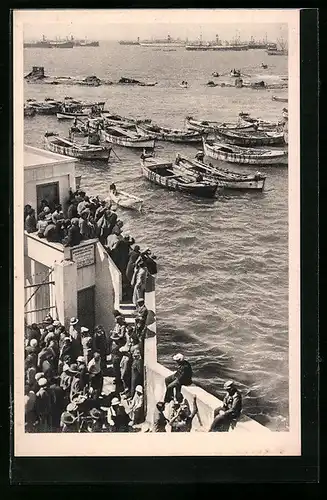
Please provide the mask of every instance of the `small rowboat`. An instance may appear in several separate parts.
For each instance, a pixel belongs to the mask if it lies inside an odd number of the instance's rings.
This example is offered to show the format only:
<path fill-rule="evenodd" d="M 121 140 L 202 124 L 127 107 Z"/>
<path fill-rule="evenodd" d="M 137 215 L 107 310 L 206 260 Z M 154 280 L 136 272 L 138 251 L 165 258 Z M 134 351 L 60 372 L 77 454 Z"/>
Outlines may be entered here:
<path fill-rule="evenodd" d="M 206 132 L 212 132 L 219 128 L 225 128 L 229 130 L 242 130 L 244 129 L 253 130 L 253 126 L 252 123 L 242 122 L 227 122 L 207 121 L 203 121 L 197 120 L 192 117 L 188 116 L 185 120 L 187 129 L 197 131 L 201 133 Z"/>
<path fill-rule="evenodd" d="M 216 131 L 217 136 L 228 144 L 231 144 L 241 146 L 263 146 L 280 144 L 284 143 L 283 132 L 265 131 L 247 132 L 245 131 L 239 132 L 231 130 L 227 130 L 219 129 L 219 131 Z"/>
<path fill-rule="evenodd" d="M 115 190 L 115 191 L 110 189 L 109 192 L 109 197 L 110 201 L 123 208 L 137 210 L 141 211 L 144 201 L 140 198 L 131 194 L 125 192 L 120 190 L 120 191 Z"/>
<path fill-rule="evenodd" d="M 227 144 L 203 139 L 203 147 L 205 155 L 214 159 L 230 163 L 245 165 L 272 165 L 287 164 L 288 160 L 288 154 L 287 150 L 278 150 L 250 148 L 246 148 L 227 145 Z"/>
<path fill-rule="evenodd" d="M 31 117 L 35 116 L 36 112 L 36 111 L 32 106 L 28 105 L 24 105 L 24 117 Z"/>
<path fill-rule="evenodd" d="M 111 148 L 106 148 L 102 146 L 86 144 L 79 144 L 64 138 L 59 137 L 57 133 L 47 132 L 44 137 L 45 143 L 46 148 L 51 151 L 55 153 L 67 156 L 84 160 L 108 160 L 111 152 Z"/>
<path fill-rule="evenodd" d="M 254 131 L 276 130 L 283 124 L 280 122 L 276 122 L 265 120 L 264 120 L 257 118 L 253 118 L 247 113 L 239 113 L 240 122 L 242 123 L 246 123 L 250 124 L 254 127 Z"/>
<path fill-rule="evenodd" d="M 193 195 L 206 198 L 212 198 L 215 196 L 218 186 L 217 182 L 197 180 L 198 176 L 190 173 L 183 173 L 182 169 L 170 162 L 162 161 L 151 158 L 141 158 L 141 166 L 143 176 L 153 183 L 167 189 L 181 192 L 185 194 Z"/>
<path fill-rule="evenodd" d="M 155 138 L 152 136 L 142 134 L 116 126 L 110 126 L 105 128 L 105 130 L 101 130 L 101 139 L 107 142 L 121 146 L 135 148 L 148 148 L 153 149 L 155 146 Z"/>
<path fill-rule="evenodd" d="M 196 160 L 189 160 L 178 155 L 176 162 L 178 161 L 178 166 L 185 168 L 187 170 L 201 174 L 204 180 L 210 180 L 218 182 L 218 185 L 225 189 L 236 190 L 257 190 L 262 191 L 264 188 L 266 177 L 260 173 L 252 174 L 230 172 L 229 170 L 220 168 L 211 164 L 207 165 L 201 161 Z"/>
<path fill-rule="evenodd" d="M 63 111 L 63 110 L 56 113 L 57 118 L 61 120 L 65 119 L 68 120 L 72 120 L 76 118 L 86 118 L 90 116 L 91 112 L 90 110 L 80 111 Z"/>
<path fill-rule="evenodd" d="M 286 97 L 287 98 L 276 96 L 273 95 L 272 98 L 273 101 L 284 102 L 288 103 L 286 102 L 288 102 L 288 98 Z"/>
<path fill-rule="evenodd" d="M 156 126 L 151 124 L 139 123 L 136 127 L 137 131 L 143 134 L 149 135 L 153 136 L 159 140 L 178 143 L 188 143 L 201 142 L 202 138 L 200 133 L 196 131 L 186 131 Z"/>
<path fill-rule="evenodd" d="M 188 83 L 187 82 L 183 82 L 178 85 L 182 88 L 188 88 Z"/>

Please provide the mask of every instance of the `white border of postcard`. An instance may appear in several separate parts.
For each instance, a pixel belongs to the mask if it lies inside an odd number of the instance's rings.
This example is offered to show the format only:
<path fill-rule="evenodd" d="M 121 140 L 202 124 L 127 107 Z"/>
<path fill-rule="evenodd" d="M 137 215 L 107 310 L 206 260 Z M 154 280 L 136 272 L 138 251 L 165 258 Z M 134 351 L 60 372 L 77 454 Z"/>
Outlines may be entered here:
<path fill-rule="evenodd" d="M 300 101 L 299 10 L 292 9 L 258 10 L 251 9 L 233 10 L 204 9 L 170 10 L 79 10 L 78 14 L 80 22 L 92 24 L 129 22 L 135 24 L 139 18 L 143 23 L 157 21 L 164 22 L 205 24 L 219 18 L 219 24 L 235 22 L 252 23 L 288 23 L 289 77 L 289 170 L 289 319 L 289 431 L 257 434 L 248 433 L 173 433 L 140 433 L 118 434 L 111 433 L 93 434 L 29 434 L 24 432 L 24 341 L 24 282 L 23 227 L 24 182 L 23 153 L 24 136 L 23 109 L 23 23 L 34 22 L 37 15 L 41 24 L 49 22 L 69 23 L 72 15 L 76 18 L 76 10 L 54 10 L 14 11 L 13 41 L 14 57 L 13 61 L 14 111 L 14 338 L 14 456 L 205 456 L 296 456 L 301 454 L 300 368 Z"/>

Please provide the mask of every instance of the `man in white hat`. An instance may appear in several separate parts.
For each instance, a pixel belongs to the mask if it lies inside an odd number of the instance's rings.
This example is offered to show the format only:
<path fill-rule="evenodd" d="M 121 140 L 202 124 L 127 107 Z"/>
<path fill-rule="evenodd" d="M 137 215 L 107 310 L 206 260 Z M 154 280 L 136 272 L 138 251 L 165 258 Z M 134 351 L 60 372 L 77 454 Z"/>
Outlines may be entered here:
<path fill-rule="evenodd" d="M 230 427 L 234 428 L 237 422 L 240 417 L 242 410 L 242 397 L 240 392 L 237 388 L 234 381 L 230 380 L 224 384 L 224 390 L 226 390 L 226 394 L 223 401 L 223 406 L 218 408 L 214 412 L 214 419 L 208 432 L 227 432 Z"/>
<path fill-rule="evenodd" d="M 176 399 L 180 398 L 181 390 L 182 385 L 188 386 L 192 384 L 192 368 L 189 362 L 185 360 L 183 354 L 179 353 L 173 356 L 173 360 L 177 363 L 178 367 L 175 373 L 165 378 L 166 390 L 164 401 L 165 403 L 169 403 L 174 397 L 174 391 Z"/>
<path fill-rule="evenodd" d="M 144 420 L 144 407 L 143 402 L 144 404 L 143 393 L 143 388 L 141 385 L 137 385 L 135 389 L 135 393 L 130 403 L 128 410 L 129 415 L 132 421 L 132 424 L 139 424 L 143 422 Z"/>
<path fill-rule="evenodd" d="M 37 428 L 38 432 L 51 432 L 52 428 L 51 405 L 51 395 L 48 388 L 48 382 L 46 378 L 42 377 L 38 380 L 39 391 L 36 394 L 35 408 L 37 421 Z"/>
<path fill-rule="evenodd" d="M 82 328 L 81 326 L 81 341 L 83 352 L 83 356 L 86 364 L 88 364 L 92 358 L 92 351 L 93 353 L 92 346 L 92 337 L 88 328 L 83 326 Z"/>
<path fill-rule="evenodd" d="M 146 325 L 147 315 L 148 317 L 148 310 L 146 306 L 145 307 L 145 302 L 144 298 L 140 298 L 137 300 L 136 309 L 137 317 L 140 321 L 139 322 L 139 332 L 141 333 L 144 329 Z"/>
<path fill-rule="evenodd" d="M 114 397 L 111 402 L 111 406 L 108 410 L 107 417 L 107 421 L 110 427 L 111 432 L 129 432 L 130 417 L 129 417 L 119 399 Z"/>
<path fill-rule="evenodd" d="M 81 330 L 79 326 L 79 322 L 78 318 L 72 317 L 70 321 L 70 325 L 69 332 L 72 341 L 73 361 L 75 361 L 79 355 L 82 355 L 83 353 L 82 345 L 81 340 Z"/>

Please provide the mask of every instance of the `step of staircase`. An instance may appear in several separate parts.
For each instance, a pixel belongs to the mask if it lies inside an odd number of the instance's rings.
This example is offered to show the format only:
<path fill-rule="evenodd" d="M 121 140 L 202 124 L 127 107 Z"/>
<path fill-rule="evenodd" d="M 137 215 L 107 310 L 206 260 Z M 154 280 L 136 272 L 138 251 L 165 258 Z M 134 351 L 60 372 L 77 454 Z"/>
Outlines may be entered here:
<path fill-rule="evenodd" d="M 136 311 L 136 307 L 134 303 L 130 303 L 122 304 L 124 303 L 120 304 L 119 305 L 119 312 L 123 315 L 125 320 L 127 324 L 134 324 L 135 322 Z"/>

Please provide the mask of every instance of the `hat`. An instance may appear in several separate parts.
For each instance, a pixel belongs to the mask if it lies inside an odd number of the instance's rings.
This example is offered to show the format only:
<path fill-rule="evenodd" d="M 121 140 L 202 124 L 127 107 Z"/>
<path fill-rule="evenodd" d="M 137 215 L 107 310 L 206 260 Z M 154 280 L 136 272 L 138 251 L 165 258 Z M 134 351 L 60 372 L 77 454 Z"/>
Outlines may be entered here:
<path fill-rule="evenodd" d="M 79 219 L 77 218 L 72 218 L 71 221 L 72 225 L 78 225 L 79 223 Z"/>
<path fill-rule="evenodd" d="M 78 318 L 74 317 L 73 316 L 70 320 L 70 325 L 75 325 L 79 322 Z"/>
<path fill-rule="evenodd" d="M 87 332 L 90 330 L 88 328 L 83 326 L 83 328 L 82 326 L 80 330 L 81 332 L 82 333 Z"/>
<path fill-rule="evenodd" d="M 114 397 L 111 402 L 111 406 L 119 405 L 120 403 L 119 399 L 115 397 Z"/>
<path fill-rule="evenodd" d="M 44 378 L 44 373 L 42 372 L 38 372 L 40 373 L 36 373 L 35 378 L 36 381 L 38 381 L 43 378 Z"/>
<path fill-rule="evenodd" d="M 73 363 L 75 364 L 71 364 L 67 371 L 70 373 L 75 374 L 79 373 L 78 372 L 78 369 L 77 364 Z"/>
<path fill-rule="evenodd" d="M 50 208 L 46 206 L 43 208 L 43 212 L 46 213 L 50 213 Z"/>
<path fill-rule="evenodd" d="M 137 298 L 137 303 L 141 303 L 145 301 L 144 300 L 143 298 L 139 298 L 138 300 Z"/>
<path fill-rule="evenodd" d="M 78 356 L 77 358 L 77 362 L 81 362 L 85 363 L 85 358 L 82 356 Z"/>
<path fill-rule="evenodd" d="M 183 361 L 184 357 L 181 353 L 179 353 L 175 355 L 174 354 L 173 359 L 175 361 Z"/>
<path fill-rule="evenodd" d="M 56 320 L 53 322 L 53 326 L 56 327 L 60 327 L 61 325 L 60 321 Z"/>
<path fill-rule="evenodd" d="M 30 340 L 30 343 L 29 343 L 31 347 L 36 347 L 38 344 L 37 340 L 33 338 L 33 339 Z"/>
<path fill-rule="evenodd" d="M 47 379 L 43 377 L 44 378 L 40 378 L 38 381 L 38 385 L 41 387 L 45 386 L 47 383 Z"/>
<path fill-rule="evenodd" d="M 76 403 L 74 402 L 72 402 L 68 404 L 66 408 L 68 412 L 73 412 L 77 410 L 78 408 Z"/>
<path fill-rule="evenodd" d="M 46 328 L 47 331 L 50 332 L 54 331 L 55 328 L 54 327 L 52 323 L 50 326 L 49 324 Z"/>
<path fill-rule="evenodd" d="M 95 419 L 99 420 L 101 416 L 101 412 L 96 408 L 94 408 L 90 410 L 90 416 Z"/>
<path fill-rule="evenodd" d="M 143 394 L 143 387 L 140 385 L 138 385 L 137 387 L 136 385 L 135 392 L 139 392 L 139 393 Z"/>
<path fill-rule="evenodd" d="M 111 340 L 120 340 L 121 338 L 118 334 L 117 332 L 113 332 L 111 336 L 110 337 Z"/>
<path fill-rule="evenodd" d="M 120 348 L 119 349 L 120 352 L 125 353 L 129 352 L 129 349 L 127 345 L 125 345 Z"/>
<path fill-rule="evenodd" d="M 64 341 L 69 342 L 67 341 L 71 342 L 72 340 L 72 338 L 67 336 L 65 338 L 64 336 Z"/>
<path fill-rule="evenodd" d="M 235 386 L 235 385 L 234 381 L 230 380 L 228 381 L 224 384 L 224 389 L 226 390 Z"/>
<path fill-rule="evenodd" d="M 64 412 L 61 416 L 61 421 L 66 425 L 68 425 L 74 423 L 75 419 L 75 418 L 72 414 L 68 412 Z"/>
<path fill-rule="evenodd" d="M 76 404 L 77 405 L 84 403 L 87 399 L 87 396 L 79 393 L 80 394 L 75 394 L 72 398 L 72 402 Z"/>

